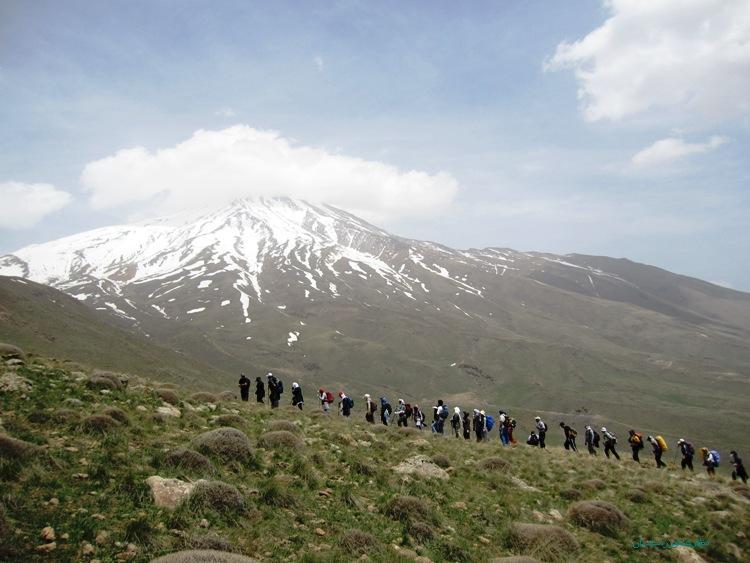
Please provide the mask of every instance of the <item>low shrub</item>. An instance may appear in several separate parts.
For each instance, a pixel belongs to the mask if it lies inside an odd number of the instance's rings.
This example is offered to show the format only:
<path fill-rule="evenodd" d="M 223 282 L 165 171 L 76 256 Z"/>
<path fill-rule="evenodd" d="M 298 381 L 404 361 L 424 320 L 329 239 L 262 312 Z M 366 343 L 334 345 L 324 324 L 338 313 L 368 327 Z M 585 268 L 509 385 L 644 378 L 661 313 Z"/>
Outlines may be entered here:
<path fill-rule="evenodd" d="M 212 550 L 187 550 L 166 555 L 152 560 L 151 563 L 258 563 L 257 560 L 238 554 Z"/>
<path fill-rule="evenodd" d="M 238 489 L 232 485 L 219 481 L 199 481 L 193 489 L 188 499 L 189 504 L 191 508 L 207 508 L 223 514 L 236 513 L 243 511 L 245 507 L 245 501 Z"/>
<path fill-rule="evenodd" d="M 595 500 L 579 502 L 571 506 L 568 510 L 568 517 L 571 522 L 603 535 L 614 536 L 621 530 L 626 529 L 629 525 L 629 520 L 620 509 L 610 503 L 604 501 Z"/>
<path fill-rule="evenodd" d="M 174 390 L 163 388 L 155 390 L 156 395 L 164 402 L 175 406 L 179 405 L 180 400 L 178 394 Z"/>
<path fill-rule="evenodd" d="M 294 434 L 287 431 L 281 430 L 279 431 L 266 432 L 259 437 L 259 445 L 269 449 L 301 449 L 305 444 Z"/>
<path fill-rule="evenodd" d="M 253 456 L 253 451 L 249 438 L 242 432 L 234 428 L 226 427 L 216 429 L 206 432 L 194 438 L 193 443 L 196 450 L 207 455 L 212 455 L 226 461 L 231 461 L 235 460 L 241 463 L 247 463 L 251 461 Z"/>
<path fill-rule="evenodd" d="M 84 431 L 91 432 L 106 433 L 119 427 L 120 423 L 110 416 L 103 414 L 94 414 L 83 419 L 81 426 Z"/>
<path fill-rule="evenodd" d="M 350 529 L 342 534 L 340 538 L 340 545 L 349 553 L 360 555 L 368 554 L 380 547 L 380 542 L 376 537 L 369 533 L 356 529 Z"/>
<path fill-rule="evenodd" d="M 530 555 L 537 556 L 544 560 L 566 560 L 580 548 L 578 541 L 571 533 L 559 526 L 523 523 L 513 523 L 508 530 L 509 543 L 512 547 L 529 553 Z"/>
<path fill-rule="evenodd" d="M 30 458 L 39 451 L 38 446 L 25 441 L 13 438 L 5 434 L 0 434 L 0 458 L 15 460 L 21 460 Z"/>

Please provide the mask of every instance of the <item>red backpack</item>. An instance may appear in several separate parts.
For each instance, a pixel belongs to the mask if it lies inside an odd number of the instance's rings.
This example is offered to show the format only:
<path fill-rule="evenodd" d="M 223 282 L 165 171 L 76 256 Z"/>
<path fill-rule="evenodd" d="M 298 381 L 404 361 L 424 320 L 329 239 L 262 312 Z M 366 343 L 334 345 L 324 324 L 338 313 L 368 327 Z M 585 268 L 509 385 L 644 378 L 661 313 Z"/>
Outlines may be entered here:
<path fill-rule="evenodd" d="M 407 403 L 405 406 L 405 416 L 408 418 L 412 416 L 413 412 L 411 405 Z"/>
<path fill-rule="evenodd" d="M 334 396 L 333 396 L 332 392 L 328 391 L 327 390 L 325 395 L 326 397 L 326 402 L 330 403 L 332 404 L 334 400 Z"/>

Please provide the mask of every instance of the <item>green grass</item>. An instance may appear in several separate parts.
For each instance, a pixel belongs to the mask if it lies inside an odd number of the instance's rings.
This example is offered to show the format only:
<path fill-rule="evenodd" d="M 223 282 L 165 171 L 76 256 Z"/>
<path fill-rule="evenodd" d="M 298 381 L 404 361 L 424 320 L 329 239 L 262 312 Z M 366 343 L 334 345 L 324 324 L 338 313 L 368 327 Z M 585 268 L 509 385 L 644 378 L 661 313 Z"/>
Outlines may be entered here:
<path fill-rule="evenodd" d="M 137 546 L 136 562 L 193 546 L 221 545 L 256 558 L 295 561 L 350 561 L 365 553 L 375 561 L 407 561 L 417 553 L 436 561 L 480 561 L 513 554 L 529 554 L 545 561 L 657 560 L 661 555 L 655 551 L 645 555 L 630 547 L 635 539 L 705 539 L 711 543 L 700 552 L 711 560 L 736 561 L 728 544 L 733 543 L 747 556 L 750 546 L 748 538 L 735 536 L 750 523 L 750 503 L 732 492 L 724 476 L 710 483 L 699 470 L 693 477 L 674 469 L 657 471 L 647 462 L 642 466 L 550 448 L 547 452 L 525 446 L 503 449 L 497 440 L 482 444 L 422 433 L 407 433 L 365 424 L 360 408 L 350 420 L 284 407 L 274 411 L 251 403 L 222 402 L 214 410 L 194 411 L 181 402 L 182 417 L 158 423 L 151 417 L 161 402 L 154 391 L 158 384 L 136 379 L 125 389 L 103 394 L 75 381 L 70 372 L 51 361 L 17 369 L 18 374 L 34 382 L 31 393 L 0 396 L 2 432 L 43 447 L 29 460 L 0 459 L 0 496 L 12 533 L 0 542 L 0 559 L 15 561 L 76 561 L 85 542 L 95 545 L 95 558 L 113 562 L 129 542 Z M 185 469 L 163 463 L 167 451 L 188 447 L 195 437 L 217 426 L 210 421 L 217 415 L 239 415 L 255 450 L 252 464 L 228 463 L 207 453 L 216 469 L 209 479 L 235 486 L 244 499 L 244 509 L 218 510 L 209 503 L 187 503 L 173 511 L 154 507 L 145 479 L 151 475 L 186 479 Z M 602 536 L 565 520 L 555 522 L 549 511 L 565 512 L 576 500 L 567 500 L 558 493 L 570 489 L 581 490 L 582 500 L 599 499 L 619 507 L 631 522 L 630 529 Z M 572 533 L 581 545 L 579 553 L 562 555 L 543 545 L 517 550 L 508 533 L 514 522 L 536 523 L 541 514 L 546 523 L 558 525 Z M 101 434 L 85 432 L 79 421 L 49 423 L 42 414 L 64 407 L 78 411 L 81 419 L 117 406 L 129 421 Z M 394 473 L 393 466 L 419 453 L 447 467 L 449 480 L 430 480 Z M 261 436 L 274 428 L 291 427 L 278 421 L 292 421 L 304 446 L 260 448 Z M 58 550 L 48 554 L 36 552 L 44 526 L 55 528 Z M 481 462 L 492 457 L 504 460 L 508 466 L 487 472 Z M 581 482 L 598 478 L 607 485 L 599 491 L 581 486 Z M 628 500 L 631 489 L 638 487 L 646 492 L 642 503 Z M 521 479 L 538 491 L 521 490 L 512 478 Z M 67 397 L 82 400 L 84 406 L 62 404 Z M 99 545 L 95 538 L 104 530 L 109 537 Z"/>

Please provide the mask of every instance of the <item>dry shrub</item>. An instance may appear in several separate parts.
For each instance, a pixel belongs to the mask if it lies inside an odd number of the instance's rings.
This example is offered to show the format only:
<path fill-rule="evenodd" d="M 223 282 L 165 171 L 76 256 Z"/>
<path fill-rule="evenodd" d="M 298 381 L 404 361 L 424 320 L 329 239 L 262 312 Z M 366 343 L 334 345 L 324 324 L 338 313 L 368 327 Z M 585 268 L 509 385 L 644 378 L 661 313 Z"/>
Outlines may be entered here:
<path fill-rule="evenodd" d="M 275 478 L 266 480 L 260 487 L 259 496 L 261 501 L 270 506 L 286 508 L 294 508 L 297 504 L 297 500 L 287 485 L 282 485 L 281 479 Z"/>
<path fill-rule="evenodd" d="M 379 540 L 371 534 L 357 529 L 351 529 L 343 533 L 340 539 L 340 545 L 349 553 L 353 553 L 359 555 L 367 554 L 379 548 L 380 544 Z"/>
<path fill-rule="evenodd" d="M 11 527 L 9 522 L 7 518 L 5 508 L 3 504 L 0 504 L 0 541 L 5 538 L 10 536 L 11 531 Z"/>
<path fill-rule="evenodd" d="M 82 430 L 89 432 L 93 432 L 106 433 L 119 427 L 120 423 L 110 416 L 103 414 L 97 414 L 86 417 L 82 422 Z"/>
<path fill-rule="evenodd" d="M 506 469 L 510 466 L 506 460 L 496 457 L 492 457 L 486 459 L 479 462 L 479 466 L 483 469 L 487 471 L 501 471 Z"/>
<path fill-rule="evenodd" d="M 221 401 L 229 402 L 234 401 L 236 401 L 237 397 L 237 395 L 232 391 L 227 390 L 220 393 L 219 392 L 218 399 Z"/>
<path fill-rule="evenodd" d="M 53 412 L 51 417 L 53 421 L 60 422 L 75 422 L 80 419 L 80 415 L 77 411 L 70 409 L 62 408 L 58 408 Z"/>
<path fill-rule="evenodd" d="M 413 435 L 420 434 L 420 430 L 414 427 L 399 427 L 398 430 L 399 433 L 405 435 L 409 436 Z"/>
<path fill-rule="evenodd" d="M 63 402 L 63 403 L 72 407 L 82 407 L 84 406 L 84 402 L 79 399 L 75 398 L 66 398 Z"/>
<path fill-rule="evenodd" d="M 637 503 L 642 503 L 647 502 L 648 498 L 647 492 L 639 488 L 633 488 L 626 493 L 626 497 L 631 501 Z"/>
<path fill-rule="evenodd" d="M 231 414 L 224 414 L 216 417 L 213 422 L 219 425 L 224 427 L 243 428 L 246 426 L 246 420 L 239 415 Z"/>
<path fill-rule="evenodd" d="M 579 500 L 583 496 L 581 492 L 576 489 L 564 489 L 559 492 L 559 496 L 565 499 L 570 500 Z"/>
<path fill-rule="evenodd" d="M 185 547 L 192 549 L 205 550 L 214 550 L 228 553 L 232 553 L 238 551 L 237 547 L 228 539 L 213 532 L 199 535 L 194 535 L 187 538 L 185 542 Z"/>
<path fill-rule="evenodd" d="M 97 375 L 93 375 L 88 379 L 87 385 L 89 388 L 96 389 L 117 390 L 122 388 L 122 385 L 118 382 L 116 382 L 109 378 Z"/>
<path fill-rule="evenodd" d="M 167 453 L 164 459 L 166 465 L 184 470 L 189 470 L 204 474 L 210 474 L 214 472 L 214 466 L 208 458 L 198 452 L 188 449 L 180 448 Z"/>
<path fill-rule="evenodd" d="M 532 555 L 537 555 L 546 560 L 556 559 L 561 560 L 574 553 L 579 549 L 579 544 L 576 538 L 569 532 L 559 526 L 551 525 L 520 523 L 513 523 L 509 529 L 509 542 L 515 548 L 528 552 Z"/>
<path fill-rule="evenodd" d="M 5 359 L 15 359 L 26 360 L 26 355 L 22 349 L 14 345 L 9 344 L 5 343 L 0 343 L 0 358 Z"/>
<path fill-rule="evenodd" d="M 377 474 L 378 470 L 374 465 L 358 460 L 354 460 L 350 462 L 350 467 L 351 471 L 357 474 L 365 476 L 373 476 Z"/>
<path fill-rule="evenodd" d="M 270 431 L 285 431 L 293 433 L 299 433 L 300 431 L 297 425 L 290 421 L 286 420 L 274 420 L 269 423 L 268 427 Z"/>
<path fill-rule="evenodd" d="M 541 561 L 532 557 L 524 556 L 507 556 L 509 557 L 494 558 L 489 560 L 488 563 L 541 563 Z"/>
<path fill-rule="evenodd" d="M 234 428 L 223 427 L 210 431 L 206 432 L 198 436 L 193 440 L 193 444 L 198 451 L 207 455 L 212 455 L 227 461 L 231 461 L 235 460 L 245 464 L 252 460 L 253 452 L 249 438 L 242 432 Z"/>
<path fill-rule="evenodd" d="M 380 434 L 388 432 L 388 427 L 381 424 L 382 425 L 376 425 L 370 429 L 372 433 L 376 434 Z"/>
<path fill-rule="evenodd" d="M 5 434 L 0 434 L 0 458 L 7 459 L 25 459 L 30 457 L 38 451 L 38 447 L 35 445 L 25 441 L 13 438 Z"/>
<path fill-rule="evenodd" d="M 193 394 L 189 397 L 189 401 L 196 403 L 217 403 L 217 398 L 214 394 L 206 392 L 198 392 Z"/>
<path fill-rule="evenodd" d="M 595 490 L 601 490 L 606 488 L 606 484 L 603 480 L 599 479 L 588 479 L 590 480 L 585 480 L 581 482 L 582 486 L 588 489 Z"/>
<path fill-rule="evenodd" d="M 568 510 L 568 518 L 574 523 L 595 532 L 609 536 L 615 536 L 619 531 L 628 528 L 630 523 L 628 519 L 619 508 L 610 503 L 604 501 L 595 500 L 591 501 L 582 501 L 571 506 Z"/>
<path fill-rule="evenodd" d="M 191 507 L 196 508 L 208 508 L 221 513 L 235 513 L 243 511 L 245 507 L 245 501 L 238 489 L 232 485 L 219 481 L 201 481 L 196 484 L 191 493 L 188 500 Z"/>
<path fill-rule="evenodd" d="M 734 493 L 743 497 L 750 500 L 750 488 L 746 485 L 738 483 L 733 483 L 732 486 Z"/>
<path fill-rule="evenodd" d="M 414 520 L 434 521 L 435 519 L 428 504 L 422 499 L 412 496 L 395 496 L 386 506 L 386 514 L 395 520 L 407 522 Z"/>
<path fill-rule="evenodd" d="M 290 432 L 282 430 L 278 431 L 267 432 L 261 435 L 259 440 L 259 444 L 264 447 L 270 449 L 283 448 L 300 449 L 305 445 L 297 436 Z"/>
<path fill-rule="evenodd" d="M 179 405 L 180 400 L 178 394 L 174 390 L 163 388 L 156 390 L 156 393 L 159 398 L 166 403 L 176 406 Z"/>
<path fill-rule="evenodd" d="M 656 481 L 650 481 L 642 484 L 641 488 L 647 492 L 656 493 L 665 493 L 667 489 L 664 484 Z"/>
<path fill-rule="evenodd" d="M 421 521 L 409 521 L 406 527 L 409 534 L 421 542 L 424 542 L 433 538 L 434 536 L 434 531 L 431 525 Z"/>
<path fill-rule="evenodd" d="M 432 462 L 436 465 L 442 468 L 447 468 L 451 466 L 451 462 L 447 455 L 441 454 L 437 454 L 432 457 Z"/>
<path fill-rule="evenodd" d="M 125 375 L 118 373 L 107 371 L 95 370 L 90 378 L 106 379 L 112 382 L 116 389 L 124 388 L 127 384 L 128 379 Z"/>
<path fill-rule="evenodd" d="M 151 563 L 258 563 L 257 560 L 238 554 L 212 550 L 187 550 L 166 555 L 158 558 L 151 561 Z"/>
<path fill-rule="evenodd" d="M 117 407 L 111 406 L 104 409 L 101 414 L 108 416 L 114 419 L 123 424 L 129 424 L 129 418 L 127 414 L 121 409 Z"/>

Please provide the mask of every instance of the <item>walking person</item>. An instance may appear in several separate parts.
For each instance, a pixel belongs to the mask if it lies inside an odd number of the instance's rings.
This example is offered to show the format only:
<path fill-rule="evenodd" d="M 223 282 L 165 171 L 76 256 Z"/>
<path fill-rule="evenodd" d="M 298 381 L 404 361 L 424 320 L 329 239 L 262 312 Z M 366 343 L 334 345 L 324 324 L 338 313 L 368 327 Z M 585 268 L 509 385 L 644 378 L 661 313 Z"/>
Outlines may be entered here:
<path fill-rule="evenodd" d="M 515 439 L 513 434 L 516 427 L 517 423 L 515 419 L 508 416 L 507 418 L 508 432 L 508 437 L 510 444 L 514 445 L 517 444 L 517 440 Z"/>
<path fill-rule="evenodd" d="M 364 398 L 366 402 L 366 409 L 365 418 L 368 423 L 374 424 L 374 414 L 377 410 L 377 405 L 371 398 L 371 394 L 365 394 Z"/>
<path fill-rule="evenodd" d="M 256 402 L 263 404 L 264 402 L 264 398 L 266 393 L 264 383 L 259 375 L 256 379 L 256 389 L 255 394 L 256 398 Z"/>
<path fill-rule="evenodd" d="M 455 434 L 455 438 L 460 438 L 459 433 L 461 429 L 461 411 L 459 407 L 454 407 L 454 413 L 451 419 L 451 426 Z"/>
<path fill-rule="evenodd" d="M 398 399 L 398 405 L 394 414 L 397 418 L 397 427 L 408 427 L 408 419 L 411 414 L 411 407 L 409 407 L 409 411 L 407 414 L 407 405 L 403 399 Z"/>
<path fill-rule="evenodd" d="M 303 410 L 303 405 L 304 401 L 301 388 L 297 382 L 292 382 L 292 405 L 297 407 L 299 410 Z"/>
<path fill-rule="evenodd" d="M 653 437 L 649 435 L 646 440 L 651 443 L 652 449 L 656 463 L 657 468 L 666 467 L 666 464 L 662 461 L 662 457 L 664 450 L 661 444 Z"/>
<path fill-rule="evenodd" d="M 681 467 L 684 471 L 687 467 L 692 473 L 694 470 L 693 463 L 693 459 L 695 452 L 693 445 L 689 442 L 682 438 L 680 438 L 677 443 L 681 453 L 682 457 L 681 462 Z"/>
<path fill-rule="evenodd" d="M 437 405 L 433 407 L 434 417 L 434 421 L 431 427 L 433 433 L 437 433 L 442 435 L 444 432 L 444 424 L 449 414 L 447 405 L 445 405 L 442 399 L 438 400 Z"/>
<path fill-rule="evenodd" d="M 244 373 L 241 373 L 241 376 L 239 380 L 239 385 L 241 397 L 241 401 L 247 402 L 249 399 L 249 393 L 251 381 Z"/>
<path fill-rule="evenodd" d="M 484 424 L 483 416 L 478 409 L 474 409 L 473 413 L 473 421 L 472 419 L 473 430 L 476 436 L 476 441 L 480 443 L 483 439 L 484 433 Z"/>
<path fill-rule="evenodd" d="M 709 450 L 705 447 L 700 449 L 703 462 L 703 464 L 706 468 L 707 474 L 712 480 L 715 476 L 715 468 L 719 466 L 720 460 L 719 453 L 715 450 Z"/>
<path fill-rule="evenodd" d="M 415 427 L 421 430 L 424 428 L 424 414 L 421 410 L 419 405 L 414 404 L 412 411 L 412 416 L 414 421 Z"/>
<path fill-rule="evenodd" d="M 330 406 L 334 399 L 333 394 L 329 391 L 327 391 L 322 388 L 320 388 L 318 393 L 318 397 L 320 401 L 322 410 L 324 414 L 328 414 L 330 410 Z"/>
<path fill-rule="evenodd" d="M 283 383 L 278 379 L 270 372 L 267 375 L 268 381 L 269 397 L 271 404 L 272 409 L 278 408 L 281 396 L 283 392 Z"/>
<path fill-rule="evenodd" d="M 463 438 L 466 440 L 471 440 L 471 423 L 470 412 L 464 411 L 462 415 Z"/>
<path fill-rule="evenodd" d="M 577 449 L 575 441 L 577 433 L 573 428 L 561 421 L 560 426 L 564 432 L 564 447 L 567 451 L 569 449 L 577 453 Z"/>
<path fill-rule="evenodd" d="M 506 412 L 500 409 L 498 418 L 499 428 L 500 440 L 503 446 L 507 446 L 510 442 L 509 431 L 509 418 Z"/>
<path fill-rule="evenodd" d="M 730 462 L 733 466 L 732 475 L 732 479 L 735 480 L 740 479 L 745 484 L 747 484 L 748 478 L 748 474 L 741 459 L 735 450 L 731 450 L 730 453 Z"/>
<path fill-rule="evenodd" d="M 601 428 L 602 438 L 604 441 L 604 452 L 606 457 L 609 458 L 611 452 L 617 460 L 620 460 L 620 457 L 616 450 L 617 439 L 614 433 L 608 431 L 605 426 Z"/>
<path fill-rule="evenodd" d="M 546 446 L 545 441 L 547 429 L 547 425 L 538 415 L 535 419 L 536 427 L 538 433 L 539 443 L 539 447 L 544 450 Z"/>
<path fill-rule="evenodd" d="M 585 428 L 585 445 L 587 446 L 588 452 L 592 455 L 598 455 L 594 447 L 598 447 L 598 441 L 595 440 L 596 434 L 592 427 L 588 424 Z"/>
<path fill-rule="evenodd" d="M 638 433 L 634 429 L 630 429 L 628 441 L 630 445 L 632 452 L 632 459 L 640 464 L 639 455 L 640 450 L 644 448 L 643 439 L 642 434 Z"/>
<path fill-rule="evenodd" d="M 353 400 L 349 397 L 341 390 L 339 393 L 339 412 L 341 416 L 348 417 L 351 415 L 351 411 L 354 405 Z"/>
<path fill-rule="evenodd" d="M 382 424 L 388 426 L 390 421 L 391 416 L 393 411 L 391 406 L 386 397 L 380 397 L 381 407 L 381 420 Z"/>

